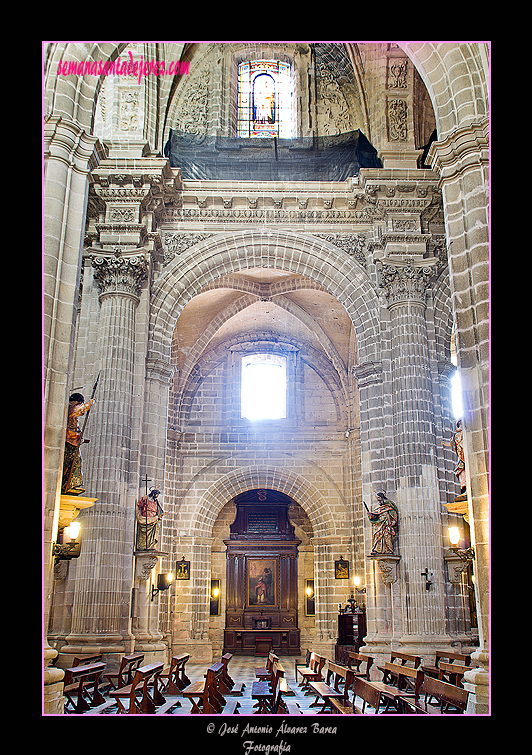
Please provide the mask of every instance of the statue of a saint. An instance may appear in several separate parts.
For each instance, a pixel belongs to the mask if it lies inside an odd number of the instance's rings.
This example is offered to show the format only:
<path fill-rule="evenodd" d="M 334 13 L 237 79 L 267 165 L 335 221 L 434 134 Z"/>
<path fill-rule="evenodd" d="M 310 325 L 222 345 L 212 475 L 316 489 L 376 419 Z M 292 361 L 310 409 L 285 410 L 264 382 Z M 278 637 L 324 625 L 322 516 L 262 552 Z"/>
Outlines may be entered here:
<path fill-rule="evenodd" d="M 63 495 L 80 495 L 84 493 L 82 474 L 82 461 L 80 453 L 80 446 L 83 440 L 77 419 L 88 412 L 94 403 L 94 399 L 85 402 L 84 396 L 79 393 L 73 393 L 69 399 L 67 426 L 61 491 Z"/>
<path fill-rule="evenodd" d="M 466 486 L 465 463 L 463 444 L 463 438 L 462 423 L 460 419 L 456 422 L 456 430 L 452 440 L 448 443 L 443 441 L 442 446 L 446 446 L 452 448 L 458 457 L 458 462 L 455 468 L 454 473 L 460 483 L 462 495 L 466 492 Z"/>
<path fill-rule="evenodd" d="M 394 555 L 394 542 L 397 534 L 398 520 L 398 510 L 395 504 L 387 498 L 384 492 L 380 491 L 376 493 L 379 505 L 375 512 L 368 510 L 368 515 L 370 520 L 376 527 L 373 534 L 372 548 L 371 555 Z"/>
<path fill-rule="evenodd" d="M 151 488 L 149 494 L 141 497 L 137 502 L 136 511 L 137 530 L 136 545 L 136 550 L 154 550 L 157 543 L 157 532 L 158 524 L 164 513 L 162 508 L 158 500 L 159 490 Z"/>

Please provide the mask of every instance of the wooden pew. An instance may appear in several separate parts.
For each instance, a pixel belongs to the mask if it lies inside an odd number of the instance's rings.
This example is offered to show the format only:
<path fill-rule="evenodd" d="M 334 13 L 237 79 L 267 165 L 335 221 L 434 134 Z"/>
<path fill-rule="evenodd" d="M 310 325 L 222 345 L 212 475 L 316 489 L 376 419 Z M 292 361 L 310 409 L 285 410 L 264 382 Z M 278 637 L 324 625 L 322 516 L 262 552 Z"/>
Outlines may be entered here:
<path fill-rule="evenodd" d="M 229 674 L 228 669 L 229 663 L 233 656 L 231 653 L 227 653 L 220 659 L 223 666 L 221 681 L 221 690 L 223 694 L 241 696 L 246 685 L 242 682 L 235 682 Z"/>
<path fill-rule="evenodd" d="M 164 685 L 165 690 L 168 694 L 175 695 L 179 695 L 183 689 L 187 687 L 191 683 L 185 672 L 185 668 L 186 664 L 190 658 L 190 654 L 181 654 L 172 657 L 170 668 L 162 673 L 160 677 Z"/>
<path fill-rule="evenodd" d="M 221 712 L 226 705 L 226 701 L 220 691 L 220 681 L 223 670 L 223 665 L 220 661 L 208 668 L 205 678 L 191 684 L 182 691 L 183 696 L 188 698 L 192 705 L 191 714 L 216 714 Z"/>
<path fill-rule="evenodd" d="M 353 670 L 353 677 L 360 677 L 369 680 L 370 676 L 370 669 L 373 663 L 373 658 L 369 656 L 353 652 L 349 652 L 347 667 Z M 365 663 L 366 665 L 365 671 L 360 668 Z"/>
<path fill-rule="evenodd" d="M 99 689 L 99 683 L 100 677 L 105 669 L 105 664 L 101 662 L 98 663 L 81 665 L 69 668 L 65 672 L 64 685 L 63 693 L 66 698 L 65 709 L 68 713 L 68 706 L 71 705 L 74 713 L 81 714 L 93 707 L 95 707 L 105 702 L 105 700 Z"/>
<path fill-rule="evenodd" d="M 349 698 L 349 691 L 352 685 L 354 677 L 354 671 L 348 668 L 328 660 L 326 681 L 309 681 L 309 688 L 316 694 L 316 698 L 310 707 L 319 705 L 319 699 L 323 700 L 321 709 L 317 713 L 324 713 L 328 709 L 332 709 L 332 699 L 338 700 L 343 706 L 350 705 Z M 343 691 L 339 688 L 343 685 Z"/>
<path fill-rule="evenodd" d="M 414 669 L 407 666 L 403 666 L 386 662 L 383 671 L 383 677 L 382 681 L 376 681 L 366 682 L 380 692 L 380 705 L 386 704 L 386 713 L 392 704 L 397 710 L 396 697 L 403 696 L 413 697 L 414 701 L 417 702 L 424 679 L 424 673 L 420 668 Z"/>
<path fill-rule="evenodd" d="M 435 665 L 423 665 L 422 668 L 426 676 L 430 676 L 436 678 L 439 676 L 439 665 L 441 661 L 452 663 L 456 661 L 461 665 L 466 666 L 470 666 L 472 656 L 464 654 L 454 653 L 447 651 L 436 651 L 435 656 Z"/>
<path fill-rule="evenodd" d="M 156 707 L 165 704 L 165 699 L 159 688 L 159 677 L 164 667 L 164 663 L 151 663 L 136 669 L 131 684 L 110 691 L 109 695 L 115 699 L 118 704 L 118 714 L 150 714 L 156 712 Z M 154 690 L 150 694 L 150 687 Z"/>
<path fill-rule="evenodd" d="M 309 649 L 307 649 L 306 654 L 305 662 L 303 663 L 298 663 L 296 659 L 294 671 L 295 681 L 297 685 L 298 682 L 297 675 L 297 671 L 298 667 L 309 667 L 312 653 Z"/>
<path fill-rule="evenodd" d="M 141 665 L 144 660 L 144 653 L 136 653 L 131 655 L 125 655 L 121 660 L 120 666 L 117 672 L 111 673 L 107 673 L 103 676 L 110 684 L 113 689 L 119 689 L 129 685 L 132 683 L 136 669 Z"/>
<path fill-rule="evenodd" d="M 227 701 L 221 713 L 223 715 L 233 715 L 238 714 L 238 709 L 240 706 L 240 702 L 235 698 L 230 699 L 232 700 Z"/>
<path fill-rule="evenodd" d="M 429 702 L 432 698 L 436 698 L 438 705 L 435 709 L 430 711 L 444 714 L 449 713 L 463 714 L 467 707 L 468 698 L 469 692 L 462 688 L 433 678 L 429 676 L 424 679 L 422 689 L 425 694 L 424 706 L 428 713 Z"/>
<path fill-rule="evenodd" d="M 87 665 L 95 663 L 102 662 L 102 654 L 92 654 L 88 655 L 75 656 L 71 667 L 76 667 L 80 665 Z"/>
<path fill-rule="evenodd" d="M 397 651 L 391 651 L 390 656 L 390 663 L 395 664 L 400 660 L 400 665 L 405 666 L 409 664 L 414 668 L 418 668 L 421 663 L 421 657 L 409 654 L 402 653 Z"/>
<path fill-rule="evenodd" d="M 255 673 L 256 677 L 260 680 L 271 680 L 272 676 L 272 671 L 274 663 L 279 662 L 279 658 L 274 652 L 270 651 L 268 655 L 268 659 L 265 667 L 261 667 L 255 668 Z"/>
<path fill-rule="evenodd" d="M 433 677 L 428 676 L 424 678 L 421 690 L 424 694 L 424 700 L 413 701 L 413 699 L 400 696 L 396 700 L 399 712 L 409 714 L 462 714 L 466 711 L 469 692 L 460 687 L 444 682 Z M 430 704 L 433 699 L 436 699 L 436 704 Z"/>
<path fill-rule="evenodd" d="M 282 704 L 282 690 L 280 684 L 281 679 L 284 677 L 285 671 L 281 663 L 275 662 L 272 668 L 272 680 L 262 679 L 253 682 L 251 697 L 257 701 L 255 708 L 257 708 L 256 713 L 260 714 L 265 713 L 276 713 Z"/>
<path fill-rule="evenodd" d="M 456 686 L 462 687 L 462 680 L 465 673 L 469 670 L 472 670 L 470 666 L 463 665 L 456 663 L 446 663 L 441 660 L 437 668 L 439 669 L 438 678 L 441 681 L 447 682 Z"/>
<path fill-rule="evenodd" d="M 304 690 L 308 690 L 309 683 L 312 681 L 323 681 L 322 670 L 326 662 L 326 658 L 315 653 L 311 653 L 310 661 L 308 667 L 304 667 L 298 666 L 296 670 L 297 674 L 301 676 L 302 680 L 299 686 Z"/>
<path fill-rule="evenodd" d="M 361 677 L 356 677 L 353 682 L 353 706 L 354 712 L 364 714 L 366 705 L 368 705 L 375 709 L 376 715 L 379 711 L 381 696 L 380 690 L 366 680 Z M 357 698 L 362 699 L 362 708 L 359 708 L 356 704 Z"/>

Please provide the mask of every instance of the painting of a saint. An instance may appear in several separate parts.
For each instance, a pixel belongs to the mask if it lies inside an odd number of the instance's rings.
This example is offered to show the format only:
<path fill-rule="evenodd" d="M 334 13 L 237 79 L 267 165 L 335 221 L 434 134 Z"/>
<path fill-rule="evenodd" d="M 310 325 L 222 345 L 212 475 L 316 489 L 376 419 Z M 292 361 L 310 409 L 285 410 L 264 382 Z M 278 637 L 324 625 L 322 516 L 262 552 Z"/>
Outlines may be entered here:
<path fill-rule="evenodd" d="M 248 559 L 248 605 L 260 607 L 263 606 L 276 606 L 276 561 L 273 559 Z"/>

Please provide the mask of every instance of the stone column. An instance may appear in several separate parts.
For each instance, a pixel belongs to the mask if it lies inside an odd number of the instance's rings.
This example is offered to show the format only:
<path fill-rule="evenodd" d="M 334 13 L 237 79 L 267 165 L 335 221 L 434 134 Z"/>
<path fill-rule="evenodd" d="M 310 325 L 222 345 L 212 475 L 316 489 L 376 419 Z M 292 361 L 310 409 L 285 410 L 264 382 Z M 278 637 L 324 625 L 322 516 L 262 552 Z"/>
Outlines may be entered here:
<path fill-rule="evenodd" d="M 444 205 L 449 254 L 448 258 L 454 315 L 457 329 L 457 356 L 462 386 L 463 414 L 462 422 L 465 454 L 470 525 L 475 555 L 474 567 L 480 648 L 473 657 L 482 668 L 466 675 L 465 681 L 472 694 L 470 698 L 472 712 L 485 713 L 489 710 L 489 605 L 490 594 L 489 573 L 489 247 L 489 204 L 488 200 L 489 124 L 487 120 L 462 126 L 439 142 L 434 142 L 427 157 L 433 169 L 439 173 Z"/>
<path fill-rule="evenodd" d="M 149 255 L 138 249 L 136 254 L 99 255 L 93 258 L 95 280 L 99 288 L 101 307 L 99 325 L 98 352 L 100 359 L 100 381 L 97 400 L 92 418 L 90 455 L 87 460 L 87 477 L 100 503 L 85 518 L 83 556 L 77 568 L 71 632 L 62 653 L 99 652 L 110 654 L 129 652 L 133 649 L 130 609 L 133 580 L 134 502 L 129 497 L 134 364 L 135 356 L 135 311 L 140 299 L 140 288 L 148 273 Z"/>
<path fill-rule="evenodd" d="M 56 539 L 59 513 L 61 479 L 68 399 L 73 359 L 74 326 L 77 308 L 81 262 L 81 254 L 88 186 L 87 175 L 104 155 L 103 146 L 76 124 L 63 118 L 52 116 L 44 124 L 44 141 L 45 179 L 43 195 L 43 344 L 45 427 L 43 454 L 44 488 L 44 543 L 43 547 L 44 627 L 48 626 L 53 586 L 53 543 Z M 56 650 L 50 648 L 44 637 L 44 714 L 63 713 L 62 681 L 63 673 L 59 668 L 47 668 L 48 663 L 57 656 Z"/>
<path fill-rule="evenodd" d="M 382 258 L 380 265 L 381 285 L 384 289 L 390 314 L 394 460 L 395 478 L 395 502 L 399 511 L 399 531 L 396 547 L 400 561 L 396 564 L 385 564 L 385 575 L 392 587 L 393 636 L 395 648 L 430 658 L 435 648 L 448 646 L 450 638 L 446 633 L 445 578 L 442 554 L 442 528 L 434 429 L 434 403 L 429 360 L 429 351 L 425 307 L 426 290 L 438 260 L 409 257 Z M 397 582 L 390 578 L 397 565 Z M 387 491 L 389 499 L 394 500 L 394 493 Z"/>

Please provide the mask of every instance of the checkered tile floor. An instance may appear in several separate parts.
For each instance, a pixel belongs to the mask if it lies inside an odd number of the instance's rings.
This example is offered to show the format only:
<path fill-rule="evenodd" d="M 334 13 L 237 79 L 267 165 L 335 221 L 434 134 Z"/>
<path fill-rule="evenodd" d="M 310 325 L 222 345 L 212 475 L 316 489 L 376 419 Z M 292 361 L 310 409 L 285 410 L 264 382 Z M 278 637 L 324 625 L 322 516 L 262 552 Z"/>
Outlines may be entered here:
<path fill-rule="evenodd" d="M 235 684 L 239 682 L 245 684 L 242 695 L 237 697 L 239 704 L 237 715 L 255 715 L 254 705 L 258 702 L 252 698 L 252 692 L 253 682 L 257 681 L 255 668 L 264 666 L 267 659 L 253 656 L 233 656 L 229 665 L 229 673 Z M 315 716 L 319 713 L 321 702 L 316 706 L 311 705 L 317 700 L 314 694 L 306 694 L 299 685 L 301 677 L 296 680 L 296 663 L 304 665 L 304 657 L 287 656 L 279 658 L 285 669 L 285 676 L 288 686 L 293 693 L 289 699 L 298 705 L 302 714 Z M 163 715 L 190 715 L 192 706 L 189 700 L 181 696 L 172 696 L 165 694 L 167 703 L 174 701 L 178 704 Z M 186 673 L 191 683 L 204 678 L 207 668 L 207 664 L 194 664 L 188 663 L 186 667 Z M 116 707 L 103 709 L 102 714 L 111 715 L 116 713 Z M 83 715 L 99 714 L 96 709 Z M 374 712 L 371 708 L 366 708 L 366 713 L 370 714 Z M 226 700 L 234 697 L 226 696 Z"/>

